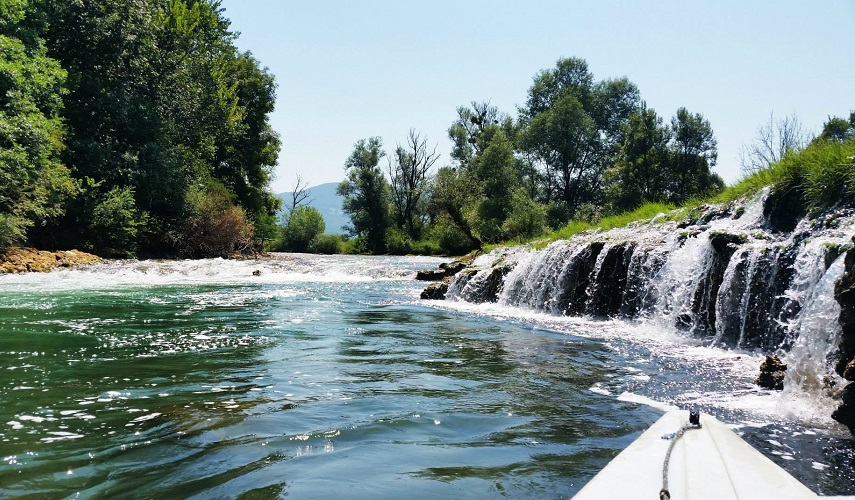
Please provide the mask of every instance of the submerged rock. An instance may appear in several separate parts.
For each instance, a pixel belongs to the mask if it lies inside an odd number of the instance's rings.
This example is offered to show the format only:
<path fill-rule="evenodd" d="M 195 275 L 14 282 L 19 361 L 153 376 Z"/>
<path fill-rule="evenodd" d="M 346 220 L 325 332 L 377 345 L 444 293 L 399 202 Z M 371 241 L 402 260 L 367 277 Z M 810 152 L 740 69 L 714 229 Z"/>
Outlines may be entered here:
<path fill-rule="evenodd" d="M 768 389 L 779 390 L 783 390 L 784 386 L 784 379 L 787 367 L 777 356 L 771 355 L 767 355 L 765 360 L 760 367 L 760 373 L 755 382 L 758 386 Z"/>

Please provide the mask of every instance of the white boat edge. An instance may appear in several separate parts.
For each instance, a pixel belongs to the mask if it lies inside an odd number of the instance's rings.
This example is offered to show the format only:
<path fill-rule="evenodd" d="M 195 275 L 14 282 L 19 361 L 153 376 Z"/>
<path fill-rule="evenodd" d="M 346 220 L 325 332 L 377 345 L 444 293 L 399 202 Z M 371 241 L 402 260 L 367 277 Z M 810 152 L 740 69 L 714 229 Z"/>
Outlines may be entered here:
<path fill-rule="evenodd" d="M 855 499 L 855 496 L 838 496 L 820 497 L 768 458 L 753 448 L 727 426 L 710 415 L 700 414 L 701 428 L 687 430 L 676 442 L 671 456 L 668 475 L 669 491 L 673 500 L 712 500 L 772 498 L 777 500 L 794 499 Z M 676 432 L 689 421 L 689 411 L 673 410 L 666 413 L 610 462 L 574 496 L 574 500 L 629 499 L 657 499 L 663 483 L 663 466 L 670 441 L 662 437 Z"/>

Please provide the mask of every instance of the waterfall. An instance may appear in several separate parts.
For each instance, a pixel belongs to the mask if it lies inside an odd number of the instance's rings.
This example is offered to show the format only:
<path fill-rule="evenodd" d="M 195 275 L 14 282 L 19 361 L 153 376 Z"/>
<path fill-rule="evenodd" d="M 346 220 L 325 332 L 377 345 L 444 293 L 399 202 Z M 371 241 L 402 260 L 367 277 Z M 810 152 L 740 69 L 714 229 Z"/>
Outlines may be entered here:
<path fill-rule="evenodd" d="M 709 206 L 684 220 L 669 220 L 663 216 L 607 231 L 587 231 L 563 241 L 557 241 L 540 250 L 519 247 L 498 249 L 481 257 L 452 280 L 447 296 L 451 301 L 488 302 L 559 316 L 584 316 L 593 319 L 611 318 L 648 324 L 660 331 L 700 340 L 703 344 L 768 353 L 788 351 L 805 333 L 805 322 L 815 321 L 816 309 L 805 310 L 809 301 L 814 301 L 819 283 L 832 275 L 825 270 L 846 248 L 855 230 L 855 211 L 840 210 L 800 221 L 790 233 L 779 232 L 767 223 L 765 203 L 770 193 L 766 188 L 752 198 L 726 206 Z"/>
<path fill-rule="evenodd" d="M 840 306 L 833 297 L 834 284 L 844 271 L 844 257 L 840 256 L 815 284 L 807 295 L 800 319 L 795 326 L 797 337 L 790 351 L 783 355 L 783 360 L 788 366 L 784 381 L 784 400 L 803 398 L 813 399 L 816 404 L 810 406 L 825 406 L 831 409 L 835 404 L 829 397 L 835 388 L 842 388 L 845 382 L 833 369 L 834 357 L 840 340 L 841 330 L 837 320 L 840 313 Z"/>

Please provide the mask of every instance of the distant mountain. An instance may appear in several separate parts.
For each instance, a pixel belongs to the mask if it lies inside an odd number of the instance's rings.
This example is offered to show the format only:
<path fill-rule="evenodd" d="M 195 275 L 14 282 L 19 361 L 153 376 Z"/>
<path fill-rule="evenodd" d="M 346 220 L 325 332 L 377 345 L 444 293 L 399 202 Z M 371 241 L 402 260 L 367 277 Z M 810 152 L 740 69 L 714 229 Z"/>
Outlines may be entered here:
<path fill-rule="evenodd" d="M 338 183 L 333 182 L 319 185 L 306 189 L 308 196 L 306 205 L 312 206 L 320 212 L 324 219 L 326 228 L 325 231 L 328 234 L 340 234 L 344 233 L 342 226 L 350 223 L 350 218 L 342 211 L 342 204 L 343 198 L 335 193 Z M 291 205 L 293 193 L 291 192 L 277 194 L 283 201 L 283 207 Z"/>

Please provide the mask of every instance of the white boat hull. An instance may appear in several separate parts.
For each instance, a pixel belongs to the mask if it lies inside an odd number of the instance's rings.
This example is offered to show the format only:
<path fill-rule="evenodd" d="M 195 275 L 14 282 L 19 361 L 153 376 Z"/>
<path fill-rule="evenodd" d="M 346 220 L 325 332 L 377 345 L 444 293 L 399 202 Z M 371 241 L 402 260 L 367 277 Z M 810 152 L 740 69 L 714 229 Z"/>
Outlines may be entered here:
<path fill-rule="evenodd" d="M 784 500 L 817 499 L 817 495 L 776 464 L 753 448 L 724 424 L 709 415 L 700 414 L 701 429 L 688 429 L 677 441 L 671 454 L 668 475 L 668 488 L 672 500 L 693 500 L 768 499 Z M 676 432 L 688 422 L 689 412 L 673 410 L 667 413 L 624 450 L 574 496 L 575 500 L 608 499 L 657 499 L 663 484 L 663 465 L 670 441 L 662 437 Z"/>

